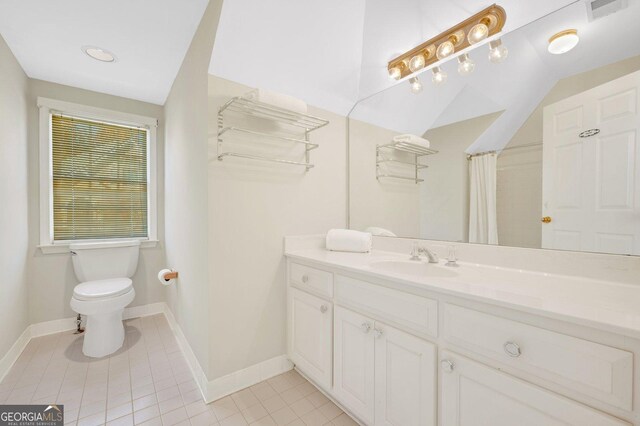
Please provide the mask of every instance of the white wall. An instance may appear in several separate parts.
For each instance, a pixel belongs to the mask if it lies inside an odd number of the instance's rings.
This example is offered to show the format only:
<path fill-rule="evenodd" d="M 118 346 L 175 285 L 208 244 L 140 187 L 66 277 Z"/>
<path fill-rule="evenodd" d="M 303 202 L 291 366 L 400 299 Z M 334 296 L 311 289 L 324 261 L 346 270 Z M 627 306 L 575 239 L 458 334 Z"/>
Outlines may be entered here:
<path fill-rule="evenodd" d="M 541 248 L 542 212 L 542 145 L 504 151 L 498 156 L 497 165 L 497 196 L 496 203 L 498 230 L 498 240 L 500 245 L 533 248 Z"/>
<path fill-rule="evenodd" d="M 389 178 L 376 179 L 376 146 L 389 143 L 398 132 L 373 125 L 365 122 L 349 118 L 349 169 L 350 187 L 349 191 L 350 217 L 350 229 L 363 230 L 370 226 L 382 227 L 391 231 L 398 236 L 419 236 L 419 191 L 421 185 L 409 180 L 400 180 Z M 390 171 L 403 176 L 411 175 L 411 166 L 403 165 L 390 165 Z M 425 171 L 420 171 L 420 177 L 424 177 Z M 412 161 L 409 157 L 404 161 Z"/>
<path fill-rule="evenodd" d="M 209 293 L 207 232 L 208 226 L 207 177 L 207 72 L 222 2 L 213 0 L 209 3 L 165 104 L 166 133 L 165 142 L 165 185 L 166 251 L 167 265 L 179 271 L 179 281 L 167 290 L 167 302 L 206 375 L 208 369 L 210 329 L 208 298 Z"/>
<path fill-rule="evenodd" d="M 286 235 L 325 233 L 329 228 L 346 226 L 346 118 L 314 107 L 309 107 L 309 113 L 329 120 L 330 124 L 310 134 L 311 141 L 321 146 L 311 152 L 311 162 L 316 166 L 305 174 L 304 167 L 229 158 L 219 162 L 216 158 L 217 113 L 220 106 L 231 98 L 249 91 L 249 87 L 213 76 L 209 76 L 209 146 L 210 150 L 208 167 L 209 233 L 209 308 L 211 313 L 209 378 L 214 379 L 286 353 L 286 300 L 285 263 L 283 257 L 283 240 Z M 274 144 L 263 141 L 263 154 L 286 154 Z"/>
<path fill-rule="evenodd" d="M 498 112 L 428 130 L 424 135 L 431 143 L 433 148 L 440 151 L 428 159 L 429 168 L 424 172 L 425 181 L 420 190 L 420 238 L 436 240 L 468 242 L 469 210 L 469 166 L 465 150 L 502 114 Z"/>
<path fill-rule="evenodd" d="M 39 111 L 37 107 L 37 96 L 157 118 L 159 122 L 157 134 L 158 198 L 158 237 L 161 243 L 157 248 L 142 248 L 137 271 L 133 278 L 136 297 L 130 306 L 142 305 L 163 300 L 163 288 L 156 279 L 157 271 L 165 265 L 164 259 L 163 168 L 164 136 L 163 125 L 163 108 L 160 106 L 43 81 L 30 79 L 28 104 L 29 128 L 29 274 L 30 291 L 29 298 L 30 322 L 34 323 L 76 316 L 69 305 L 73 290 L 78 281 L 74 274 L 70 255 L 66 253 L 62 254 L 44 254 L 38 249 L 40 216 L 39 203 Z"/>
<path fill-rule="evenodd" d="M 0 178 L 0 198 L 2 205 L 0 212 L 0 271 L 2 271 L 2 281 L 0 285 L 0 321 L 2 328 L 0 335 L 0 360 L 29 324 L 28 315 L 27 257 L 29 228 L 27 219 L 28 197 L 28 174 L 27 151 L 28 139 L 27 116 L 27 101 L 28 79 L 1 36 L 0 38 L 0 122 L 0 170 L 3 174 Z"/>

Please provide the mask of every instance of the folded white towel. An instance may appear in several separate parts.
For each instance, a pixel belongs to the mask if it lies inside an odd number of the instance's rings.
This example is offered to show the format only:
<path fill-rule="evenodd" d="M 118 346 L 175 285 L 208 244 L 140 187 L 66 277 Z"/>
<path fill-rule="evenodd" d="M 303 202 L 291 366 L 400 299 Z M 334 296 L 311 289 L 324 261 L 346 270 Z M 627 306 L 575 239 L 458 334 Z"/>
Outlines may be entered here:
<path fill-rule="evenodd" d="M 345 229 L 331 229 L 326 236 L 326 249 L 332 251 L 354 252 L 363 253 L 370 252 L 372 243 L 372 235 L 369 233 Z"/>
<path fill-rule="evenodd" d="M 391 231 L 387 229 L 379 227 L 369 227 L 365 229 L 365 232 L 371 233 L 374 236 L 395 237 L 397 236 Z"/>
<path fill-rule="evenodd" d="M 245 94 L 244 98 L 264 103 L 285 109 L 292 111 L 303 113 L 307 113 L 307 104 L 301 100 L 290 96 L 263 89 L 255 89 Z"/>
<path fill-rule="evenodd" d="M 418 145 L 422 146 L 426 148 L 430 148 L 430 143 L 427 139 L 420 137 L 416 135 L 408 134 L 397 135 L 397 136 L 393 137 L 393 142 L 404 142 Z"/>

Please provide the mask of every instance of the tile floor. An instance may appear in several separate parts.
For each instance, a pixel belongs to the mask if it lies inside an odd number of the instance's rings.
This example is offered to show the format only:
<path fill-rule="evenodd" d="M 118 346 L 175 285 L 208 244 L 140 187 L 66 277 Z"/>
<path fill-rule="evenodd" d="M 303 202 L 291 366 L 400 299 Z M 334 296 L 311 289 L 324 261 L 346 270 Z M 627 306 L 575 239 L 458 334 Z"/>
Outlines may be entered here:
<path fill-rule="evenodd" d="M 126 321 L 126 336 L 123 348 L 109 357 L 98 359 L 85 357 L 82 353 L 82 336 L 66 332 L 32 339 L 8 374 L 0 384 L 0 404 L 19 403 L 65 404 L 65 424 L 82 426 L 103 425 L 209 425 L 230 426 L 253 425 L 290 425 L 294 426 L 315 425 L 348 426 L 357 424 L 301 376 L 293 371 L 277 376 L 207 405 L 203 401 L 200 393 L 164 315 L 155 315 Z"/>

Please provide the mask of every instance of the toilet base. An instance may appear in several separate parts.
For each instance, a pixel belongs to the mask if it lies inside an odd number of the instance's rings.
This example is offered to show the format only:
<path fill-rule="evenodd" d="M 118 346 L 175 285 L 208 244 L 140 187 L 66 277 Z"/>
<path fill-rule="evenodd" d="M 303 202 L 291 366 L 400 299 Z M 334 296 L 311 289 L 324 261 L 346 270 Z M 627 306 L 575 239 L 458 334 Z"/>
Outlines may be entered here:
<path fill-rule="evenodd" d="M 103 357 L 112 354 L 122 347 L 125 335 L 122 317 L 124 308 L 113 312 L 98 314 L 88 315 L 84 333 L 83 354 L 89 357 Z"/>
<path fill-rule="evenodd" d="M 132 302 L 135 296 L 135 292 L 132 288 L 129 292 L 115 297 L 95 300 L 79 300 L 72 296 L 70 304 L 73 310 L 78 313 L 85 315 L 87 319 L 85 327 L 83 347 L 83 354 L 89 357 L 102 357 L 110 355 L 120 349 L 124 343 L 125 333 L 123 321 L 123 315 L 124 309 L 128 304 Z"/>

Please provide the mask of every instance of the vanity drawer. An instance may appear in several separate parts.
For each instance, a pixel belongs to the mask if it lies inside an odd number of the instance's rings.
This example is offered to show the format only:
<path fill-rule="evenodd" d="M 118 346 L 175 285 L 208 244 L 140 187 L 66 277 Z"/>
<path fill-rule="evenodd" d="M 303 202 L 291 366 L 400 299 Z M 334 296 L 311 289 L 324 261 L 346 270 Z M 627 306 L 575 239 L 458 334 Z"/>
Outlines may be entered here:
<path fill-rule="evenodd" d="M 434 300 L 390 289 L 364 281 L 336 274 L 335 283 L 336 300 L 356 309 L 360 309 L 381 319 L 421 334 L 436 337 L 438 328 L 438 302 Z"/>
<path fill-rule="evenodd" d="M 290 280 L 291 284 L 299 288 L 311 291 L 331 298 L 333 295 L 333 273 L 291 262 L 290 267 Z"/>
<path fill-rule="evenodd" d="M 446 341 L 479 354 L 496 360 L 511 367 L 587 396 L 592 397 L 616 407 L 631 411 L 632 407 L 633 381 L 633 354 L 626 351 L 502 318 L 450 304 L 444 304 L 443 333 Z"/>

